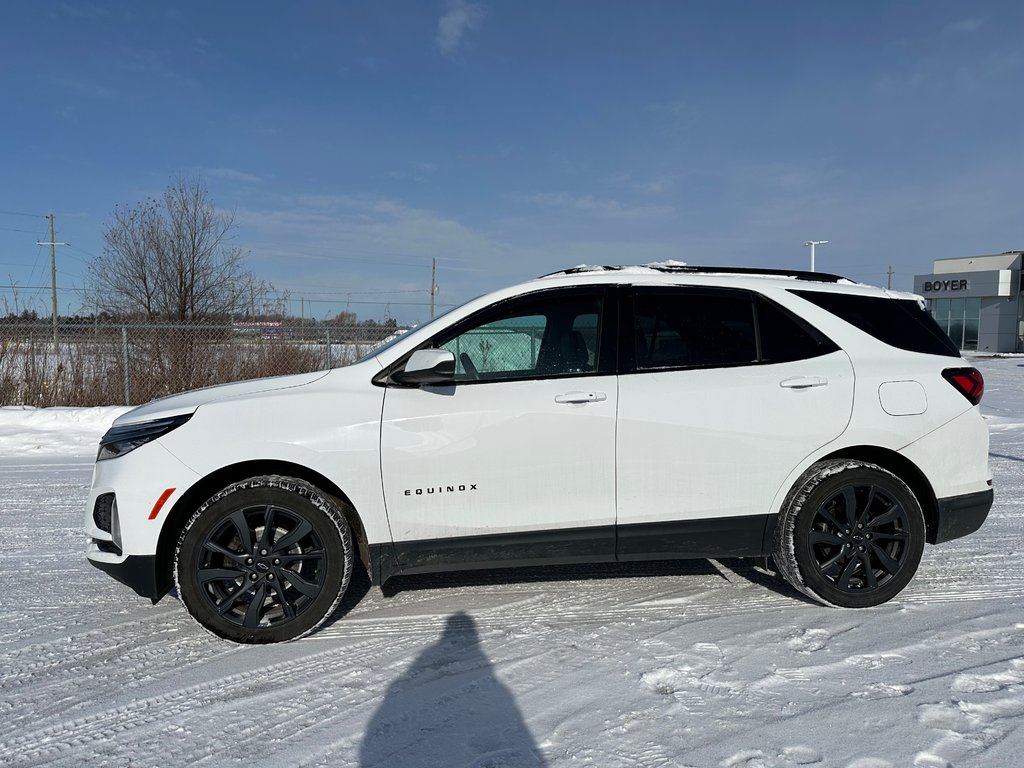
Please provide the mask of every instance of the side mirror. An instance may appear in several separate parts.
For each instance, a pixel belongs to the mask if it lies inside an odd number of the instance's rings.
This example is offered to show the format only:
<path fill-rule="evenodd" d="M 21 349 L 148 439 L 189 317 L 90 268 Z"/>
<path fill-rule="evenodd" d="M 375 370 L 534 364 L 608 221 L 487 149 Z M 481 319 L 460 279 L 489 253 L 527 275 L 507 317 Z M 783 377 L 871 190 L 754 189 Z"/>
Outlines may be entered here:
<path fill-rule="evenodd" d="M 451 351 L 439 349 L 419 349 L 412 354 L 406 363 L 404 370 L 393 373 L 391 377 L 398 384 L 418 385 L 445 384 L 453 383 L 455 372 L 455 356 Z"/>

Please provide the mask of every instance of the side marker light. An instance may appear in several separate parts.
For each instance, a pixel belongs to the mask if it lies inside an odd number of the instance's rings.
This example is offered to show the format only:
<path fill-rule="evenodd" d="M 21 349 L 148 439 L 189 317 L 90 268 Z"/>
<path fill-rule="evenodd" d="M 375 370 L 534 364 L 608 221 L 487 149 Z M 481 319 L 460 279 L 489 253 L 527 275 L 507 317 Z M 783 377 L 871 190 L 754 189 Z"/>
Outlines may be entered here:
<path fill-rule="evenodd" d="M 167 488 L 160 496 L 154 505 L 149 515 L 148 520 L 155 520 L 165 503 L 177 488 Z"/>

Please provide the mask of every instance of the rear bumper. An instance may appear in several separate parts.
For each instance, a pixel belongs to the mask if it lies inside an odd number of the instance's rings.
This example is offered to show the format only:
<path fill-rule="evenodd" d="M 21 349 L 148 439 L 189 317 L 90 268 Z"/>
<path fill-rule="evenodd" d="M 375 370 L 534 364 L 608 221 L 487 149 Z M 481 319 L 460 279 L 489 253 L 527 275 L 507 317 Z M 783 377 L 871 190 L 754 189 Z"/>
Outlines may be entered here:
<path fill-rule="evenodd" d="M 968 535 L 979 529 L 986 519 L 993 503 L 994 493 L 992 488 L 984 491 L 945 498 L 937 500 L 937 515 L 933 544 L 940 543 Z"/>
<path fill-rule="evenodd" d="M 97 557 L 90 549 L 88 560 L 91 564 L 132 589 L 141 596 L 149 599 L 156 603 L 169 590 L 169 585 L 161 584 L 157 577 L 156 557 L 144 555 L 124 556 L 117 556 L 99 552 Z"/>

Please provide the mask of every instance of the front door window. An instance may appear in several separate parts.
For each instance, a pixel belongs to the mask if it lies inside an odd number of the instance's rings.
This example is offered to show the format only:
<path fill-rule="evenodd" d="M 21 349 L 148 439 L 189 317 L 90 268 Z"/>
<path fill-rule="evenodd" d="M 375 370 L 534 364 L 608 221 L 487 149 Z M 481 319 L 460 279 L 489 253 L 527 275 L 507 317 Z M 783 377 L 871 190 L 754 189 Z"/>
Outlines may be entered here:
<path fill-rule="evenodd" d="M 541 295 L 481 318 L 476 324 L 464 325 L 438 337 L 434 342 L 437 347 L 451 351 L 456 357 L 455 382 L 496 381 L 575 376 L 600 370 L 603 295 L 558 292 L 551 295 Z"/>

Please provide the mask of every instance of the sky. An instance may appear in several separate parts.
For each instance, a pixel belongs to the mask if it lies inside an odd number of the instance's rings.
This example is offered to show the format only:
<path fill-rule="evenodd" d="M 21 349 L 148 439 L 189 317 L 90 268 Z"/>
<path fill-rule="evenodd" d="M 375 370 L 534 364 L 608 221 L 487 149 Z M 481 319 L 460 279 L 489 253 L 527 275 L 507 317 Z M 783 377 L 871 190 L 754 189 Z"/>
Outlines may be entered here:
<path fill-rule="evenodd" d="M 429 317 L 431 259 L 437 259 L 438 311 L 495 288 L 580 263 L 625 264 L 671 259 L 697 264 L 806 269 L 810 255 L 805 240 L 830 240 L 816 249 L 816 268 L 878 285 L 911 290 L 914 274 L 930 272 L 933 259 L 1024 249 L 1024 49 L 1024 4 L 1017 2 L 662 2 L 442 0 L 355 2 L 39 2 L 4 5 L 0 31 L 0 311 L 28 308 L 49 314 L 49 261 L 47 213 L 55 214 L 60 299 L 61 312 L 90 312 L 87 265 L 103 248 L 102 232 L 116 206 L 135 205 L 182 176 L 202 179 L 217 207 L 233 213 L 249 270 L 289 296 L 291 312 L 325 320 L 346 309 L 366 318 L 419 322 Z"/>

